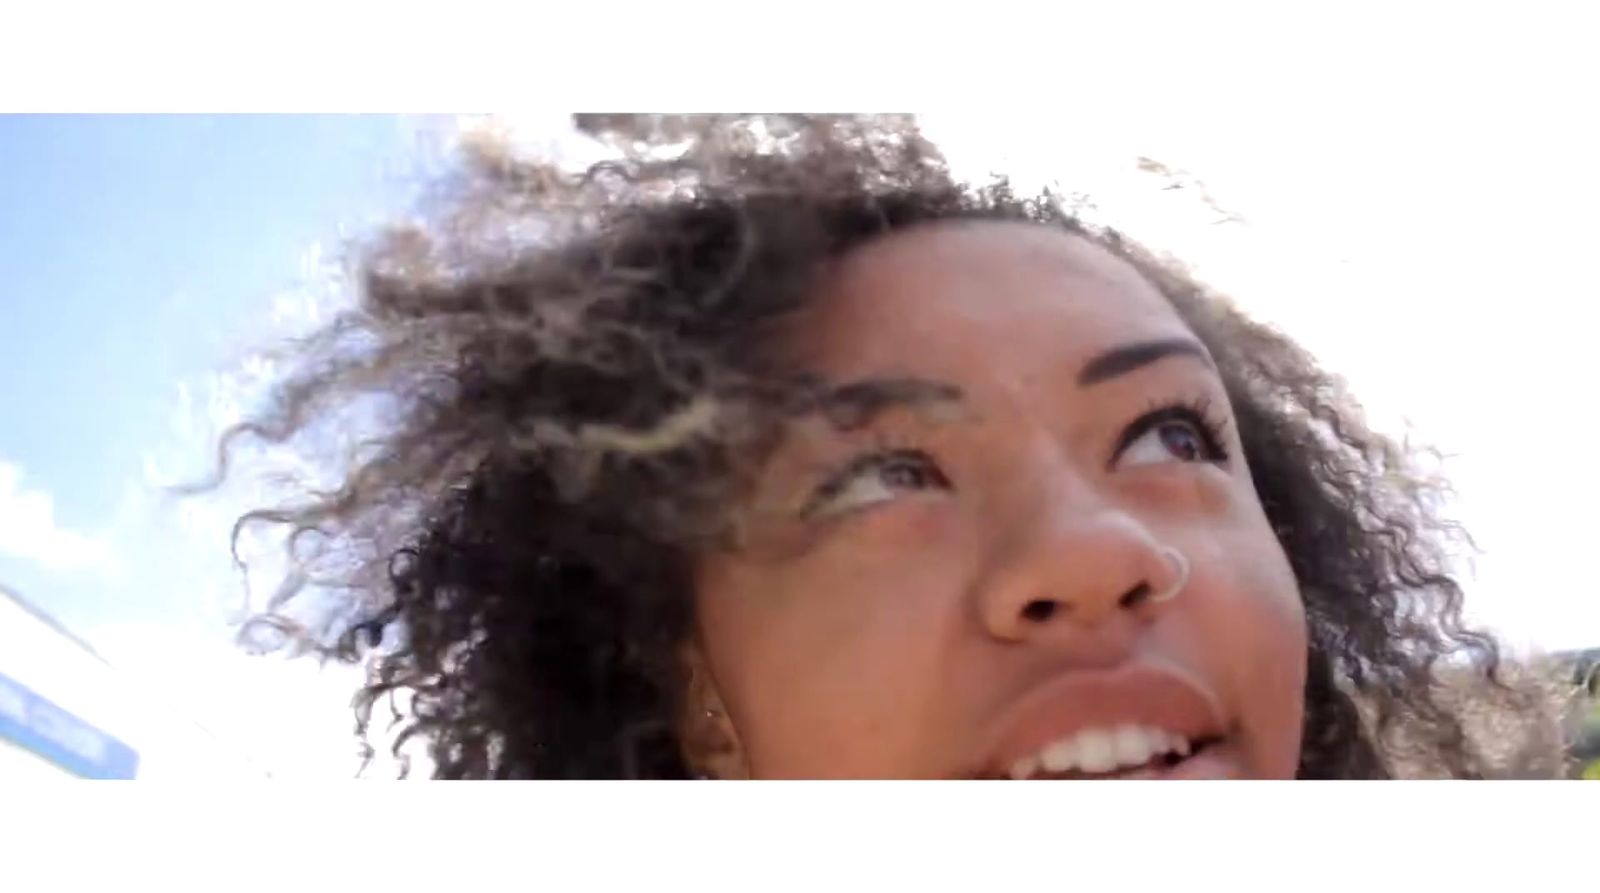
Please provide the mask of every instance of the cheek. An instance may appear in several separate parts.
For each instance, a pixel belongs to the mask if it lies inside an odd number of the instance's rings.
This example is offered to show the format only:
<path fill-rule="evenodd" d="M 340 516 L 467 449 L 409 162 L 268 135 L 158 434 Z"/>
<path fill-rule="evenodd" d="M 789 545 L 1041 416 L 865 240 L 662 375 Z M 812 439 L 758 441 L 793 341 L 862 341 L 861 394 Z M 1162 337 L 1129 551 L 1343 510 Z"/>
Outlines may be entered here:
<path fill-rule="evenodd" d="M 958 615 L 962 554 L 958 532 L 940 513 L 908 506 L 855 519 L 808 552 L 783 562 L 763 562 L 732 556 L 705 564 L 698 580 L 701 642 L 755 773 L 771 776 L 883 775 L 918 765 L 917 746 L 940 704 L 941 658 Z"/>
<path fill-rule="evenodd" d="M 1167 517 L 1167 532 L 1188 554 L 1195 570 L 1194 588 L 1200 598 L 1208 646 L 1244 667 L 1242 673 L 1259 679 L 1291 677 L 1303 672 L 1306 633 L 1303 605 L 1293 572 L 1259 505 L 1249 481 L 1217 468 L 1174 467 L 1171 480 L 1152 473 L 1146 480 L 1147 493 L 1138 494 Z"/>
<path fill-rule="evenodd" d="M 1304 687 L 1307 641 L 1304 610 L 1296 580 L 1279 545 L 1266 529 L 1250 526 L 1232 533 L 1221 531 L 1196 551 L 1206 570 L 1196 573 L 1196 619 L 1202 627 L 1206 660 L 1216 678 L 1225 680 L 1242 724 L 1246 746 L 1257 773 L 1270 777 L 1288 777 L 1297 766 L 1304 707 Z"/>
<path fill-rule="evenodd" d="M 1194 570 L 1187 596 L 1174 603 L 1160 634 L 1166 646 L 1205 669 L 1205 675 L 1219 685 L 1237 720 L 1251 775 L 1270 778 L 1291 777 L 1297 765 L 1302 729 L 1307 641 L 1304 610 L 1297 581 L 1259 503 L 1251 480 L 1237 469 L 1177 464 L 1149 468 L 1128 480 L 1126 496 L 1160 531 L 1160 535 L 1185 552 Z"/>
<path fill-rule="evenodd" d="M 1262 639 L 1283 640 L 1293 654 L 1297 642 L 1303 652 L 1305 616 L 1297 582 L 1280 547 L 1272 538 L 1255 531 L 1244 531 L 1233 535 L 1223 534 L 1212 539 L 1204 555 L 1214 586 L 1228 603 L 1227 613 L 1250 618 L 1249 627 L 1260 631 Z"/>

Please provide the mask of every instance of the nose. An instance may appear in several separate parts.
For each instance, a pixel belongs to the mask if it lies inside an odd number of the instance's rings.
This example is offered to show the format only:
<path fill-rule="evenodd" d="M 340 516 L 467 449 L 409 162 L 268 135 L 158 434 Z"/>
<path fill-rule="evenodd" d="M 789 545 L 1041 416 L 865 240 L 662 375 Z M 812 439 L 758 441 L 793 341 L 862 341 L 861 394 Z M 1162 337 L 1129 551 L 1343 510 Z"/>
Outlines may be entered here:
<path fill-rule="evenodd" d="M 1010 544 L 997 548 L 990 570 L 978 593 L 982 623 L 992 636 L 1010 642 L 1096 627 L 1120 617 L 1150 617 L 1179 593 L 1188 580 L 1189 564 L 1182 552 L 1158 540 L 1146 526 L 1126 510 L 1102 504 L 1076 504 L 1058 499 L 1034 512 L 1027 522 L 1014 529 Z"/>

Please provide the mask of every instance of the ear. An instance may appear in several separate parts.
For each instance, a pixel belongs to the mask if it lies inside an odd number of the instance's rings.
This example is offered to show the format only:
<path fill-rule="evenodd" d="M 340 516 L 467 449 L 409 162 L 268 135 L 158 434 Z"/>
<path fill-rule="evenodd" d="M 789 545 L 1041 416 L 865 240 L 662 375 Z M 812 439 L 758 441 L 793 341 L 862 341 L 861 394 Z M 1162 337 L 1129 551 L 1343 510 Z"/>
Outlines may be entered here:
<path fill-rule="evenodd" d="M 750 775 L 745 753 L 733 721 L 708 666 L 703 650 L 697 641 L 692 641 L 682 649 L 681 657 L 686 673 L 682 713 L 679 719 L 679 738 L 684 758 L 690 769 L 697 776 L 718 779 L 748 779 Z"/>

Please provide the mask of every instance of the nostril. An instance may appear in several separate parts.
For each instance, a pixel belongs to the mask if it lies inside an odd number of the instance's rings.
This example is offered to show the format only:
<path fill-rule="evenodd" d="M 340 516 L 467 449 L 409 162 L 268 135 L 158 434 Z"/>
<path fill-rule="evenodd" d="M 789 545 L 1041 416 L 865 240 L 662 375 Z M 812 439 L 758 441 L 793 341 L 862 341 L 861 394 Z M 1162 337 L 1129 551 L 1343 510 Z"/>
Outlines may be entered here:
<path fill-rule="evenodd" d="M 1056 602 L 1045 600 L 1035 600 L 1026 605 L 1022 612 L 1024 618 L 1033 622 L 1041 622 L 1049 619 L 1055 613 L 1057 606 Z"/>
<path fill-rule="evenodd" d="M 1140 583 L 1122 596 L 1119 600 L 1119 605 L 1124 608 L 1129 608 L 1134 606 L 1149 597 L 1152 591 L 1150 586 L 1146 583 Z"/>

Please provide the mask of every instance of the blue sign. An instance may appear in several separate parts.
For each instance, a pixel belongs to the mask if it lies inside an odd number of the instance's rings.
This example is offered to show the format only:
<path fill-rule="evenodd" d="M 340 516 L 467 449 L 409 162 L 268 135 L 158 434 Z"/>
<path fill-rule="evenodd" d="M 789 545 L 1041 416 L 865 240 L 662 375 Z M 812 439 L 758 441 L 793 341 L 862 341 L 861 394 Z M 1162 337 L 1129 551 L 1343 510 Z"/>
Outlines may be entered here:
<path fill-rule="evenodd" d="M 134 779 L 137 771 L 138 755 L 132 748 L 76 717 L 24 686 L 0 673 L 0 738 L 8 739 L 81 777 L 93 779 Z"/>

